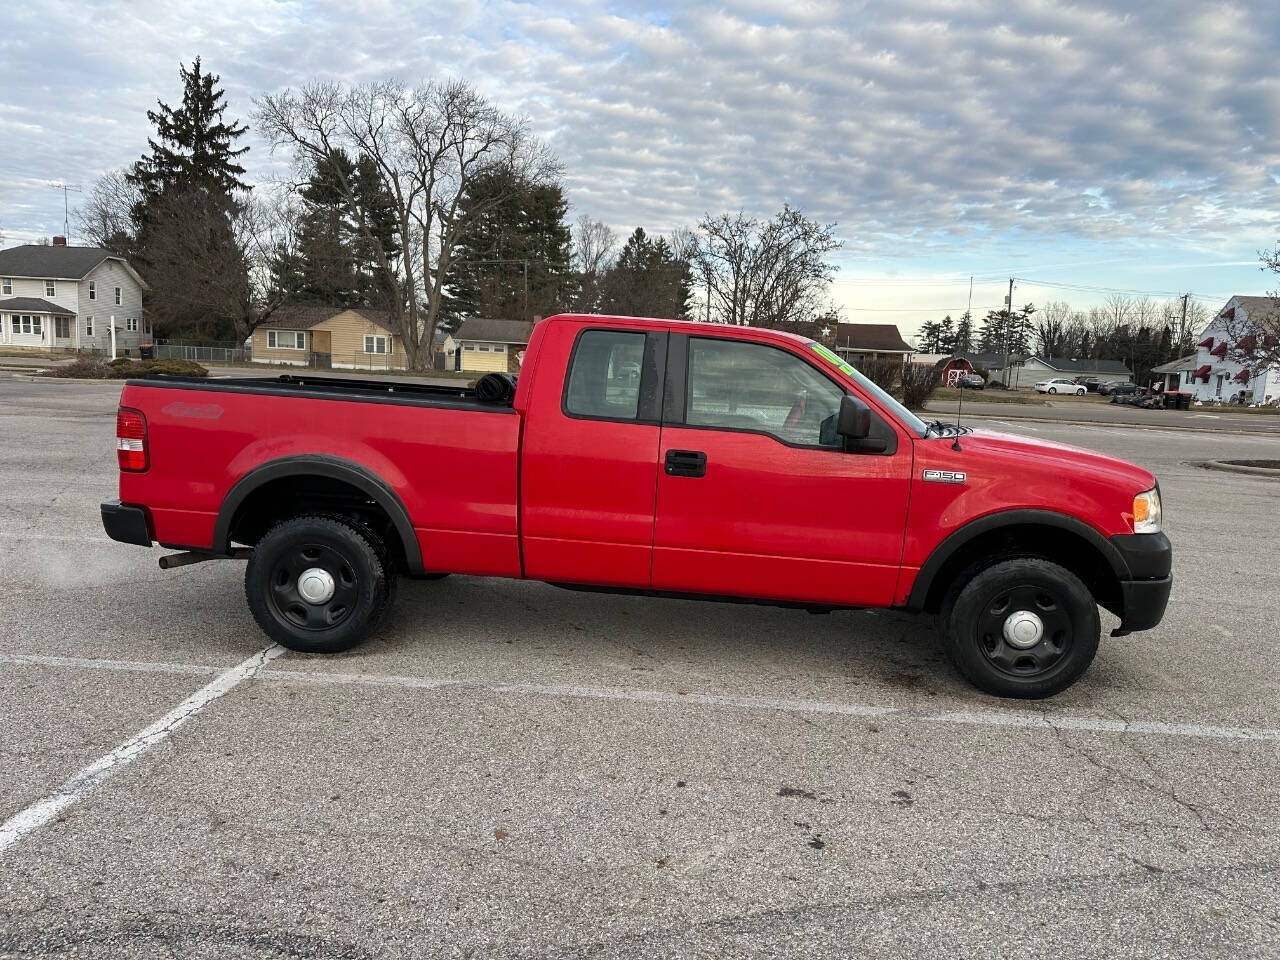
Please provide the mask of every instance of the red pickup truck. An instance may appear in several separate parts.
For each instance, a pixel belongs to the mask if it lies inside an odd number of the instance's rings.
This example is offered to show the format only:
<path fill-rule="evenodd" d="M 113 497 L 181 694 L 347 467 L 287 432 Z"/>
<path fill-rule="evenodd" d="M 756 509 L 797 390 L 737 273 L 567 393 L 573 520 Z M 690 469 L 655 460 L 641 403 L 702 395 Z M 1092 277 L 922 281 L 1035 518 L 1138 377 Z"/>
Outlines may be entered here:
<path fill-rule="evenodd" d="M 560 315 L 535 326 L 519 378 L 490 377 L 469 388 L 289 375 L 276 378 L 130 380 L 118 410 L 119 499 L 102 504 L 103 527 L 117 541 L 187 551 L 160 559 L 163 567 L 209 559 L 247 558 L 245 592 L 254 617 L 270 638 L 299 651 L 335 653 L 364 638 L 390 603 L 398 576 L 426 579 L 454 574 L 533 579 L 578 588 L 767 602 L 814 609 L 889 608 L 936 614 L 944 645 L 960 672 L 985 691 L 1005 696 L 1044 697 L 1066 688 L 1088 667 L 1100 642 L 1099 604 L 1120 618 L 1113 637 L 1158 624 L 1171 590 L 1171 547 L 1162 531 L 1159 490 L 1151 472 L 1087 450 L 920 419 L 835 354 L 814 341 L 774 330 L 619 317 Z"/>

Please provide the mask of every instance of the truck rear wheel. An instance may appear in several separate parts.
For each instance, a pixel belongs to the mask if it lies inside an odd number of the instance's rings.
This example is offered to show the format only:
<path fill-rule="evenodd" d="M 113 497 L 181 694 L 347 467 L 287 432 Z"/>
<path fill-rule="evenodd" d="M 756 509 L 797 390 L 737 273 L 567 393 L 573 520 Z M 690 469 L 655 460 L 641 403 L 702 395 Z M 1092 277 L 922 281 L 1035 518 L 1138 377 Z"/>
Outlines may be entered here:
<path fill-rule="evenodd" d="M 1017 558 L 987 566 L 947 595 L 939 620 L 943 644 L 957 669 L 978 688 L 998 696 L 1031 699 L 1045 698 L 1061 692 L 1077 680 L 1092 662 L 1099 644 L 1100 622 L 1096 603 L 1088 588 L 1076 575 L 1056 564 L 1040 558 Z"/>
<path fill-rule="evenodd" d="M 302 516 L 281 522 L 265 534 L 255 547 L 246 567 L 245 587 L 247 601 L 257 623 L 270 638 L 291 649 L 311 653 L 333 653 L 348 649 L 363 640 L 383 612 L 390 598 L 381 554 L 359 529 L 337 518 L 326 516 Z"/>

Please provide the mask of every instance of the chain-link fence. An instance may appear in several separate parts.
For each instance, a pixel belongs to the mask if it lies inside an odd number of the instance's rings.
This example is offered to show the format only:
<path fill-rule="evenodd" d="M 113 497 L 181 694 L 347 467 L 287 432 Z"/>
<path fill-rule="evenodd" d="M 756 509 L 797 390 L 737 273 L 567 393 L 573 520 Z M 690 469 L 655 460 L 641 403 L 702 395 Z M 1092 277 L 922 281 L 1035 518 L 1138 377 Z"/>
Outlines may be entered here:
<path fill-rule="evenodd" d="M 189 341 L 161 339 L 154 340 L 154 357 L 159 358 L 172 358 L 189 360 L 201 363 L 239 363 L 251 360 L 251 350 L 245 344 L 227 343 L 202 344 Z"/>

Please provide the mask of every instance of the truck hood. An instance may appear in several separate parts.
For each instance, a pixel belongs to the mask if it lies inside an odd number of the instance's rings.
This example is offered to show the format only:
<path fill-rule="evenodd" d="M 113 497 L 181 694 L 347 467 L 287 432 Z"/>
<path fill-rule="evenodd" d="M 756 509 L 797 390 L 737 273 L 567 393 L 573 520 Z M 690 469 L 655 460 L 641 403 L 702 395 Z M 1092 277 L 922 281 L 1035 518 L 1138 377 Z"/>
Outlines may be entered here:
<path fill-rule="evenodd" d="M 960 438 L 961 446 L 969 462 L 998 461 L 1015 471 L 1019 466 L 1037 471 L 1050 470 L 1066 479 L 1082 475 L 1092 479 L 1112 483 L 1123 490 L 1126 497 L 1155 486 L 1156 478 L 1151 472 L 1130 462 L 1076 446 L 1051 441 L 977 428 L 973 432 Z"/>

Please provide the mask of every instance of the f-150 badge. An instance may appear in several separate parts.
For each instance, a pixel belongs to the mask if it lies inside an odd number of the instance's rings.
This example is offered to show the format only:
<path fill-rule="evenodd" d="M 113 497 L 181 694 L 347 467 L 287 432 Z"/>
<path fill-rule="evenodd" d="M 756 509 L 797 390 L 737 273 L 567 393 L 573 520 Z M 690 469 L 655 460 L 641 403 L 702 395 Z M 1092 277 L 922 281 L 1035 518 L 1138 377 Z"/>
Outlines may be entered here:
<path fill-rule="evenodd" d="M 967 476 L 965 472 L 961 472 L 932 469 L 927 469 L 923 471 L 923 481 L 928 482 L 958 484 L 964 484 Z"/>

